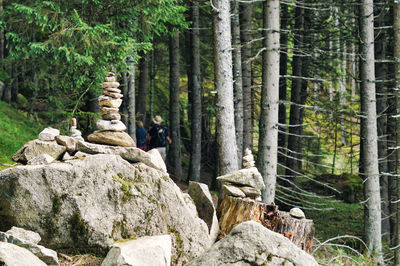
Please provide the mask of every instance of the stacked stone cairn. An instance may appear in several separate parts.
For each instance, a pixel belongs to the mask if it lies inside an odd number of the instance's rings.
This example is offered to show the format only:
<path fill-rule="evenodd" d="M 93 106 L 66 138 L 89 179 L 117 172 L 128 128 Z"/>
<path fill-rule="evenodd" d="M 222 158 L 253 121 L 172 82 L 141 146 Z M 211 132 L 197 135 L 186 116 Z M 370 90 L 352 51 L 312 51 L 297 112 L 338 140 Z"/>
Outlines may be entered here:
<path fill-rule="evenodd" d="M 76 118 L 72 118 L 72 124 L 70 130 L 70 135 L 73 139 L 81 141 L 85 141 L 84 140 L 81 133 L 77 128 L 77 123 Z"/>
<path fill-rule="evenodd" d="M 220 200 L 222 200 L 225 196 L 229 196 L 245 198 L 249 198 L 260 201 L 261 199 L 261 190 L 265 188 L 265 185 L 262 177 L 255 165 L 254 158 L 250 150 L 246 148 L 245 155 L 243 158 L 243 165 L 245 168 L 238 170 L 222 176 L 218 177 L 217 180 L 221 182 L 221 187 Z"/>
<path fill-rule="evenodd" d="M 103 94 L 98 99 L 100 107 L 100 111 L 102 118 L 95 123 L 98 130 L 89 135 L 88 138 L 89 142 L 95 142 L 93 143 L 128 147 L 132 147 L 136 146 L 134 140 L 125 132 L 126 128 L 125 124 L 121 120 L 121 116 L 119 113 L 119 108 L 121 105 L 123 96 L 118 88 L 120 84 L 116 80 L 115 74 L 110 71 L 101 86 L 104 90 Z"/>

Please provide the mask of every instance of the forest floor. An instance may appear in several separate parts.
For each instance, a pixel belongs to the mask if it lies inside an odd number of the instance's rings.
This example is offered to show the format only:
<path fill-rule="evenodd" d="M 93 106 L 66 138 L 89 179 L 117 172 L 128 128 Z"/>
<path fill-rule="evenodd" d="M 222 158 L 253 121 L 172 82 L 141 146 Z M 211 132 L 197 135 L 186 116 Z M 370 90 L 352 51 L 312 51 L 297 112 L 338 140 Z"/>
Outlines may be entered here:
<path fill-rule="evenodd" d="M 363 210 L 361 205 L 357 203 L 348 203 L 334 199 L 318 199 L 317 204 L 323 205 L 326 210 L 305 210 L 306 217 L 313 220 L 315 225 L 315 247 L 326 240 L 343 235 L 359 237 L 363 236 Z M 0 123 L 2 130 L 0 130 L 0 170 L 13 166 L 14 164 L 11 159 L 12 155 L 27 142 L 37 138 L 40 131 L 47 126 L 28 118 L 27 114 L 19 111 L 6 103 L 0 101 Z M 333 265 L 372 265 L 367 261 L 360 255 L 350 249 L 361 250 L 362 245 L 360 241 L 350 237 L 345 237 L 326 245 L 319 249 L 315 256 L 319 263 Z M 61 265 L 100 265 L 103 259 L 89 254 L 76 255 L 76 254 L 60 255 Z M 177 182 L 177 184 L 185 193 L 189 187 L 183 182 Z M 216 202 L 218 193 L 211 191 L 215 204 Z M 339 180 L 331 180 L 333 183 L 337 181 L 343 183 Z M 351 249 L 344 247 L 343 244 L 351 248 Z"/>

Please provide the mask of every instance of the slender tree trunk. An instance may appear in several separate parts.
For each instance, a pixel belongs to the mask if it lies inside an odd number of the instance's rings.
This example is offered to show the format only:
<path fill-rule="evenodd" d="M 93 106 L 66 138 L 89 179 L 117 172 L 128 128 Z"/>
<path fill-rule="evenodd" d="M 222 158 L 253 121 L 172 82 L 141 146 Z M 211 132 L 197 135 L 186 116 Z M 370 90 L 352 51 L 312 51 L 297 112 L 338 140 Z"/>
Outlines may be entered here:
<path fill-rule="evenodd" d="M 400 32 L 400 3 L 394 1 L 393 8 L 393 16 L 394 20 L 393 24 L 394 36 L 394 56 L 395 62 L 394 66 L 395 80 L 395 88 L 397 88 L 400 86 Z M 400 245 L 400 204 L 398 201 L 395 208 L 396 209 L 397 225 L 397 230 L 395 240 L 395 245 L 396 247 Z M 400 123 L 397 117 L 396 124 L 396 147 L 400 146 Z M 395 89 L 395 93 L 396 113 L 398 114 L 400 110 L 400 103 L 399 96 L 400 98 L 399 90 Z M 400 156 L 400 149 L 397 149 L 396 154 L 396 174 L 400 173 L 400 166 L 399 162 Z M 395 265 L 400 265 L 400 250 L 398 247 L 395 251 Z M 397 200 L 400 199 L 400 182 L 397 180 Z"/>
<path fill-rule="evenodd" d="M 374 23 L 373 0 L 362 0 L 360 3 L 360 26 L 361 48 L 361 56 L 360 69 L 361 83 L 360 90 L 362 115 L 361 122 L 362 153 L 361 161 L 365 179 L 364 188 L 365 197 L 366 201 L 365 206 L 365 234 L 367 247 L 372 251 L 377 262 L 383 264 L 381 236 L 381 202 L 379 187 L 379 176 L 377 142 L 377 132 L 375 86 L 375 69 L 374 65 L 375 61 L 374 54 Z"/>
<path fill-rule="evenodd" d="M 288 58 L 287 53 L 288 39 L 288 35 L 285 31 L 280 34 L 280 44 L 281 50 L 283 47 L 283 52 L 280 53 L 280 68 L 279 72 L 280 76 L 279 87 L 279 101 L 287 101 L 287 79 L 283 76 L 287 75 L 287 68 Z M 279 126 L 278 139 L 278 147 L 281 148 L 281 152 L 284 152 L 284 148 L 286 147 L 286 133 L 285 135 L 287 119 L 286 116 L 286 104 L 280 102 L 279 106 L 279 110 L 278 121 L 280 125 L 286 125 L 284 126 Z M 286 4 L 281 6 L 281 14 L 282 12 L 281 21 L 281 30 L 287 30 L 289 17 L 288 6 Z M 278 161 L 281 165 L 285 163 L 285 156 L 281 154 L 278 154 Z"/>
<path fill-rule="evenodd" d="M 0 32 L 0 58 L 3 59 L 5 55 L 4 53 L 5 43 L 4 29 L 5 28 L 1 27 Z M 3 10 L 3 0 L 0 0 L 0 12 L 4 11 Z M 1 95 L 0 93 L 0 97 L 1 99 Z"/>
<path fill-rule="evenodd" d="M 135 114 L 135 71 L 136 65 L 133 59 L 132 59 L 128 62 L 130 63 L 129 70 L 127 77 L 127 95 L 128 93 L 127 111 L 128 115 L 127 124 L 128 133 L 136 143 L 136 135 Z"/>
<path fill-rule="evenodd" d="M 250 42 L 252 41 L 252 2 L 248 3 L 242 2 L 240 6 L 241 8 L 240 16 L 240 20 L 242 48 L 241 52 L 242 62 L 242 75 L 243 97 L 243 145 L 242 150 L 249 149 L 251 150 L 253 145 L 253 134 L 252 111 L 252 65 L 250 60 L 252 53 L 252 46 Z"/>
<path fill-rule="evenodd" d="M 192 99 L 191 134 L 191 158 L 189 174 L 189 180 L 200 182 L 201 164 L 201 151 L 202 137 L 201 133 L 202 117 L 202 96 L 201 79 L 200 58 L 199 11 L 199 0 L 192 0 L 192 19 L 191 52 L 191 75 L 192 79 L 191 83 Z"/>
<path fill-rule="evenodd" d="M 390 238 L 389 207 L 388 182 L 388 176 L 384 173 L 388 172 L 387 165 L 387 137 L 386 127 L 387 129 L 386 118 L 387 101 L 386 84 L 383 82 L 376 82 L 376 99 L 377 123 L 378 145 L 379 168 L 380 178 L 379 177 L 380 184 L 382 219 L 382 234 L 389 242 Z M 386 34 L 381 30 L 375 38 L 375 57 L 378 61 L 386 59 Z M 387 70 L 387 63 L 379 63 L 375 63 L 376 75 L 376 79 L 381 80 L 386 80 Z M 385 21 L 384 17 L 386 12 L 383 12 L 381 5 L 376 10 L 375 14 L 378 15 L 375 24 L 376 27 L 385 26 Z M 384 5 L 384 0 L 376 1 L 377 2 Z"/>
<path fill-rule="evenodd" d="M 138 119 L 144 122 L 146 121 L 146 115 L 147 99 L 148 85 L 149 69 L 148 65 L 149 57 L 149 53 L 143 53 L 142 51 L 141 56 L 139 63 L 139 71 L 140 69 L 139 78 L 138 95 L 137 108 L 136 112 L 137 112 Z"/>
<path fill-rule="evenodd" d="M 170 115 L 170 128 L 172 143 L 170 147 L 169 156 L 169 160 L 171 167 L 171 172 L 176 180 L 180 181 L 182 176 L 181 158 L 181 154 L 180 131 L 180 106 L 179 97 L 180 93 L 179 80 L 179 33 L 175 32 L 173 36 L 171 36 L 170 41 Z"/>
<path fill-rule="evenodd" d="M 287 152 L 288 156 L 286 160 L 286 175 L 293 176 L 295 175 L 293 171 L 298 171 L 298 162 L 295 158 L 299 158 L 300 148 L 300 126 L 301 128 L 300 114 L 301 94 L 303 83 L 302 79 L 295 78 L 292 82 L 291 101 L 290 112 L 289 125 L 288 148 Z M 295 16 L 295 28 L 298 32 L 298 38 L 295 39 L 294 43 L 294 47 L 299 49 L 303 42 L 304 13 L 304 9 L 297 6 Z M 301 77 L 303 64 L 302 63 L 302 58 L 298 56 L 294 56 L 292 64 L 293 74 L 295 76 Z"/>
<path fill-rule="evenodd" d="M 153 117 L 154 113 L 153 109 L 154 101 L 154 89 L 155 71 L 155 57 L 154 59 L 155 53 L 154 49 L 155 51 L 154 42 L 153 44 L 153 48 L 151 51 L 151 61 L 150 80 L 150 107 L 149 116 L 146 122 L 147 127 L 149 127 L 151 120 Z"/>
<path fill-rule="evenodd" d="M 279 49 L 280 45 L 279 40 L 279 5 L 279 0 L 268 0 L 263 2 L 263 20 L 264 36 L 263 47 L 268 49 L 263 52 L 262 75 L 262 84 L 261 111 L 259 129 L 260 134 L 258 147 L 259 147 L 257 162 L 257 166 L 264 180 L 266 187 L 262 193 L 263 202 L 269 204 L 274 202 L 276 185 L 277 165 L 278 137 L 278 120 L 279 98 Z"/>
<path fill-rule="evenodd" d="M 223 175 L 238 169 L 237 147 L 236 144 L 234 118 L 233 89 L 231 42 L 230 7 L 230 0 L 216 0 L 214 6 L 216 7 L 214 10 L 214 44 L 215 54 L 214 52 L 215 81 L 217 92 L 217 122 L 216 126 L 219 163 L 219 174 Z"/>
<path fill-rule="evenodd" d="M 232 54 L 233 60 L 233 67 L 234 89 L 234 100 L 235 120 L 236 138 L 238 157 L 238 161 L 239 167 L 240 169 L 242 165 L 243 149 L 243 97 L 242 74 L 241 49 L 240 34 L 239 7 L 239 0 L 233 0 L 232 3 L 232 40 L 233 50 Z"/>

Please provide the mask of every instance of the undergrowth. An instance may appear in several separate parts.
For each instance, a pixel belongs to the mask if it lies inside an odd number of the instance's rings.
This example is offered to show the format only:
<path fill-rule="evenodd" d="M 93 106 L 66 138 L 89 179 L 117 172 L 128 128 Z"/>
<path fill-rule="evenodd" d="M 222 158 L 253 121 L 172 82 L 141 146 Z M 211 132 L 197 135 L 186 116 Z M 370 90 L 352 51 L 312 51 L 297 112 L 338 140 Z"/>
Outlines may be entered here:
<path fill-rule="evenodd" d="M 14 108 L 10 105 L 4 102 L 0 101 L 0 123 L 1 127 L 0 134 L 0 170 L 4 169 L 8 167 L 13 163 L 11 159 L 12 155 L 25 144 L 30 140 L 36 139 L 38 135 L 43 128 L 44 127 L 37 122 L 30 119 L 25 115 Z"/>

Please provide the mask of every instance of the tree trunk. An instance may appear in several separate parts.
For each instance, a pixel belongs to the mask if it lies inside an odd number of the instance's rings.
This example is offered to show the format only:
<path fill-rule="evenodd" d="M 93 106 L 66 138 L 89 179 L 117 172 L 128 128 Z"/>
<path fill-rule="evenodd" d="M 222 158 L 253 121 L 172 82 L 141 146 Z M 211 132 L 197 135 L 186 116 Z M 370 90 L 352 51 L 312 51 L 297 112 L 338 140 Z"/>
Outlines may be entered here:
<path fill-rule="evenodd" d="M 241 49 L 240 36 L 239 6 L 239 0 L 234 0 L 232 3 L 232 40 L 233 50 L 232 54 L 233 58 L 233 68 L 234 90 L 234 99 L 235 121 L 236 138 L 239 169 L 242 165 L 243 149 L 243 97 L 242 74 Z"/>
<path fill-rule="evenodd" d="M 151 61 L 150 80 L 150 107 L 149 116 L 145 122 L 146 122 L 146 127 L 148 128 L 150 124 L 154 114 L 153 108 L 154 102 L 154 82 L 156 73 L 155 72 L 155 52 L 154 41 L 153 43 L 153 48 L 151 51 Z"/>
<path fill-rule="evenodd" d="M 394 46 L 394 54 L 395 62 L 394 66 L 395 80 L 395 88 L 400 87 L 400 36 L 400 3 L 394 1 L 393 8 L 393 12 L 394 24 L 393 22 L 394 40 L 393 42 Z M 397 230 L 395 240 L 395 246 L 400 246 L 400 214 L 399 210 L 400 208 L 400 204 L 398 201 L 395 206 L 397 221 Z M 399 147 L 400 143 L 400 123 L 397 117 L 396 122 L 396 147 Z M 399 91 L 396 89 L 395 90 L 396 113 L 398 114 L 400 110 L 400 102 L 399 98 L 400 96 Z M 400 166 L 399 162 L 400 156 L 400 149 L 396 149 L 396 174 L 400 173 Z M 400 249 L 396 247 L 395 251 L 395 265 L 400 265 Z M 400 182 L 397 180 L 397 200 L 400 199 Z"/>
<path fill-rule="evenodd" d="M 268 48 L 263 54 L 262 73 L 262 85 L 261 110 L 259 126 L 259 140 L 258 149 L 257 166 L 264 180 L 266 187 L 262 192 L 263 203 L 273 203 L 275 196 L 277 168 L 278 134 L 278 119 L 279 97 L 279 22 L 279 0 L 268 0 L 263 3 L 263 20 L 264 36 L 263 47 Z"/>
<path fill-rule="evenodd" d="M 169 160 L 171 168 L 171 172 L 173 176 L 176 180 L 180 181 L 182 176 L 181 157 L 181 153 L 180 149 L 181 145 L 180 140 L 180 106 L 179 97 L 180 93 L 179 80 L 179 33 L 175 32 L 173 36 L 171 36 L 170 41 L 170 112 L 170 128 L 172 143 L 170 147 L 169 156 Z"/>
<path fill-rule="evenodd" d="M 0 32 L 0 58 L 3 59 L 5 55 L 4 53 L 5 43 L 4 29 L 5 28 L 1 27 Z M 0 11 L 2 14 L 3 8 L 3 0 L 0 0 Z M 1 99 L 1 95 L 0 93 L 0 97 Z"/>
<path fill-rule="evenodd" d="M 129 69 L 129 71 L 127 77 L 127 94 L 128 92 L 127 99 L 128 97 L 127 106 L 127 115 L 128 113 L 127 124 L 128 133 L 132 138 L 136 143 L 136 135 L 135 114 L 135 69 L 136 65 L 133 59 L 127 62 L 130 64 Z"/>
<path fill-rule="evenodd" d="M 202 142 L 201 138 L 202 112 L 202 99 L 201 76 L 200 61 L 199 16 L 199 0 L 192 0 L 192 19 L 191 52 L 191 90 L 192 94 L 191 97 L 192 101 L 191 124 L 191 157 L 189 173 L 189 179 L 198 182 L 200 181 L 201 164 L 201 147 Z"/>
<path fill-rule="evenodd" d="M 241 52 L 242 62 L 242 76 L 243 98 L 243 145 L 242 150 L 248 149 L 252 150 L 253 138 L 252 107 L 252 65 L 250 59 L 251 59 L 252 51 L 251 52 L 252 47 L 250 42 L 252 41 L 252 3 L 242 2 L 240 6 L 241 8 L 240 16 L 240 20 L 242 48 Z"/>
<path fill-rule="evenodd" d="M 139 63 L 139 68 L 140 72 L 139 77 L 138 96 L 137 107 L 136 111 L 138 117 L 137 118 L 143 122 L 147 121 L 146 120 L 147 95 L 148 89 L 148 85 L 149 69 L 148 65 L 149 57 L 149 53 L 143 53 L 142 51 L 141 56 Z"/>
<path fill-rule="evenodd" d="M 388 191 L 388 176 L 385 174 L 388 173 L 387 155 L 387 136 L 386 127 L 387 129 L 386 118 L 387 100 L 386 87 L 384 82 L 376 82 L 376 108 L 377 116 L 378 151 L 380 179 L 379 177 L 380 184 L 382 219 L 382 235 L 390 242 L 390 233 Z M 378 61 L 386 59 L 386 34 L 381 30 L 375 38 L 375 57 Z M 382 80 L 387 80 L 386 76 L 388 72 L 387 63 L 377 63 L 375 65 L 377 79 Z M 382 9 L 384 3 L 382 0 L 378 1 L 382 6 L 377 7 L 375 13 L 378 17 L 375 21 L 375 26 L 380 27 L 385 26 L 385 21 L 384 17 L 385 13 Z"/>
<path fill-rule="evenodd" d="M 287 79 L 283 76 L 287 75 L 287 68 L 288 58 L 287 54 L 288 38 L 288 34 L 285 32 L 281 32 L 280 37 L 280 43 L 281 51 L 283 48 L 283 52 L 280 53 L 280 67 L 279 72 L 280 76 L 279 87 L 279 101 L 287 101 Z M 278 139 L 278 148 L 281 148 L 281 152 L 284 152 L 284 148 L 286 147 L 286 134 L 283 132 L 286 132 L 286 125 L 287 121 L 286 114 L 286 104 L 280 102 L 279 106 L 278 117 L 278 121 L 281 126 L 279 126 Z M 287 30 L 289 17 L 288 5 L 284 4 L 281 7 L 282 16 L 281 14 L 281 31 Z M 285 163 L 285 156 L 281 154 L 278 154 L 278 161 L 281 165 Z"/>
<path fill-rule="evenodd" d="M 282 234 L 303 250 L 307 252 L 311 251 L 313 236 L 314 238 L 314 225 L 312 220 L 306 219 L 299 219 L 291 217 L 289 213 L 282 211 L 278 211 L 278 205 L 270 205 L 250 199 L 227 196 L 222 200 L 217 209 L 217 215 L 219 220 L 220 230 L 220 237 L 223 237 L 229 233 L 234 226 L 246 221 L 256 221 L 272 231 Z"/>
<path fill-rule="evenodd" d="M 214 0 L 216 8 L 214 10 L 214 44 L 215 54 L 214 52 L 215 81 L 217 92 L 217 122 L 216 126 L 219 163 L 219 174 L 223 175 L 238 169 L 237 147 L 236 144 L 234 118 L 233 89 L 231 41 L 230 8 L 230 0 Z"/>
<path fill-rule="evenodd" d="M 300 157 L 299 154 L 301 152 L 300 145 L 300 138 L 301 133 L 300 128 L 301 128 L 300 113 L 301 95 L 303 83 L 302 79 L 296 78 L 292 80 L 291 102 L 290 111 L 289 126 L 288 147 L 286 163 L 286 175 L 291 176 L 295 176 L 294 171 L 298 171 L 298 161 L 295 159 Z M 295 28 L 298 33 L 298 38 L 295 38 L 294 43 L 294 47 L 300 49 L 303 42 L 304 16 L 304 9 L 300 7 L 297 7 L 295 17 Z M 303 65 L 302 62 L 302 58 L 298 56 L 294 56 L 292 64 L 293 74 L 294 76 L 301 77 L 303 72 L 302 69 Z M 293 182 L 297 182 L 294 179 Z"/>
<path fill-rule="evenodd" d="M 361 121 L 361 127 L 362 149 L 363 149 L 361 161 L 365 179 L 364 188 L 365 197 L 366 201 L 365 206 L 365 234 L 367 246 L 378 263 L 383 263 L 381 236 L 381 215 L 379 183 L 378 153 L 377 148 L 377 134 L 375 84 L 374 31 L 373 0 L 362 0 L 360 3 L 360 21 L 361 53 L 360 67 L 361 85 L 360 83 L 361 109 L 362 114 Z"/>

